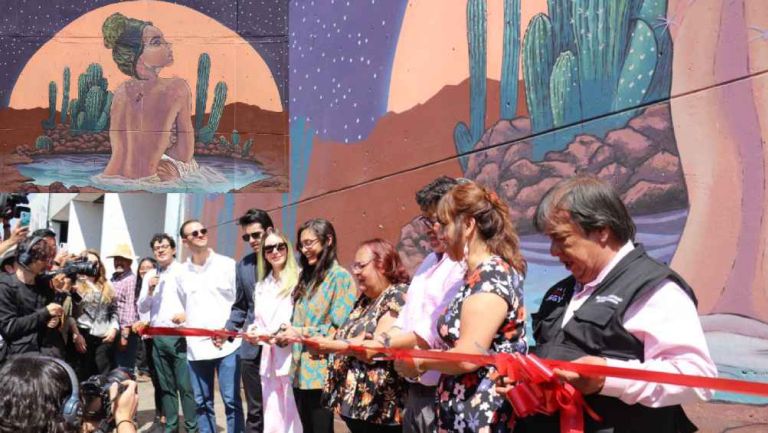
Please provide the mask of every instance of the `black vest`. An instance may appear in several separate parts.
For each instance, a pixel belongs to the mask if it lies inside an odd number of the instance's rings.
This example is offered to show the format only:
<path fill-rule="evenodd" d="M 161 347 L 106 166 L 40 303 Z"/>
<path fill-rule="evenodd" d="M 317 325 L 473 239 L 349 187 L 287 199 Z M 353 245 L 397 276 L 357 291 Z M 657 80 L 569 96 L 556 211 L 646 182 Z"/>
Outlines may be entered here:
<path fill-rule="evenodd" d="M 576 282 L 573 276 L 562 280 L 546 292 L 538 312 L 533 314 L 533 331 L 536 342 L 535 353 L 540 357 L 569 361 L 587 355 L 626 360 L 644 361 L 644 344 L 623 327 L 623 318 L 627 309 L 639 296 L 656 287 L 665 279 L 675 281 L 696 304 L 696 299 L 692 290 L 682 278 L 669 268 L 648 256 L 641 245 L 638 245 L 613 268 L 590 296 L 577 310 L 565 326 L 561 326 L 565 310 L 573 295 Z M 651 408 L 637 404 L 628 406 L 617 398 L 597 395 L 585 396 L 588 403 L 605 421 L 599 425 L 585 414 L 585 432 L 612 431 L 616 433 L 690 433 L 696 430 L 679 405 L 661 408 Z M 552 420 L 535 417 L 530 420 L 531 426 L 523 431 L 560 431 L 557 422 L 551 426 L 558 430 L 552 430 L 547 426 Z"/>

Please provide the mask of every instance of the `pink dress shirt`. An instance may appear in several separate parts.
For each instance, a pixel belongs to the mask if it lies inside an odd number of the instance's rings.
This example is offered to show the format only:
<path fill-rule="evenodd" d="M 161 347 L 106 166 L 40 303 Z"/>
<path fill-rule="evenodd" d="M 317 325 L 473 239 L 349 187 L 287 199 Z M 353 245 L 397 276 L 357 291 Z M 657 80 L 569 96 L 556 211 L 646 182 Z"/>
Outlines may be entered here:
<path fill-rule="evenodd" d="M 695 305 L 679 285 L 666 278 L 655 288 L 636 299 L 627 309 L 623 323 L 624 327 L 644 344 L 644 363 L 637 360 L 628 361 L 606 358 L 608 366 L 632 368 L 653 371 L 717 377 L 717 369 L 710 356 Z M 600 394 L 617 398 L 628 404 L 640 404 L 650 407 L 662 407 L 685 403 L 698 399 L 707 400 L 714 394 L 711 390 L 701 389 L 607 377 Z M 574 313 L 590 296 L 607 275 L 635 247 L 628 241 L 594 280 L 582 287 L 577 283 L 574 294 L 563 317 L 563 326 L 571 319 Z"/>
<path fill-rule="evenodd" d="M 396 321 L 394 326 L 405 332 L 413 332 L 428 343 L 431 348 L 443 348 L 443 343 L 437 331 L 437 325 L 438 319 L 463 284 L 466 267 L 462 262 L 456 262 L 452 260 L 445 254 L 440 257 L 434 252 L 427 256 L 417 270 L 407 291 L 406 303 Z M 420 377 L 419 382 L 426 386 L 436 386 L 439 380 L 440 373 L 436 371 L 428 371 Z"/>

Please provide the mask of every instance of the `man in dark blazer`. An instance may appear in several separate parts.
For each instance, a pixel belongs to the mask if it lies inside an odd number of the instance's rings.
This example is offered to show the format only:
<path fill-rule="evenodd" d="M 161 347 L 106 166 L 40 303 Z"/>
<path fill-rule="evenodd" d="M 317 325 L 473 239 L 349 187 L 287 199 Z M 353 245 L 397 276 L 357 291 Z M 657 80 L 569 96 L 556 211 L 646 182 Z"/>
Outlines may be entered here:
<path fill-rule="evenodd" d="M 227 330 L 245 331 L 254 320 L 254 301 L 253 297 L 257 276 L 257 258 L 260 251 L 262 239 L 266 230 L 273 227 L 273 223 L 269 215 L 263 210 L 251 208 L 238 221 L 242 235 L 242 239 L 249 244 L 252 252 L 238 262 L 236 272 L 236 300 L 232 306 L 230 316 L 226 326 Z M 247 401 L 246 428 L 246 433 L 261 433 L 263 429 L 262 396 L 260 376 L 259 372 L 261 351 L 259 346 L 255 346 L 243 341 L 240 350 L 241 373 Z"/>

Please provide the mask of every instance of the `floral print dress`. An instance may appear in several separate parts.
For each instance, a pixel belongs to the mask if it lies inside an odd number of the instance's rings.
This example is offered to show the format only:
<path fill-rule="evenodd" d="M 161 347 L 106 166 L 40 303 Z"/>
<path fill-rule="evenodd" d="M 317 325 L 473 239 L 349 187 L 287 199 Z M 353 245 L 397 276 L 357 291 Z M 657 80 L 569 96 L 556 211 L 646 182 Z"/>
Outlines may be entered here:
<path fill-rule="evenodd" d="M 393 425 L 400 424 L 403 407 L 403 398 L 406 390 L 404 379 L 395 372 L 392 361 L 377 361 L 369 365 L 351 356 L 333 355 L 328 372 L 328 378 L 322 397 L 323 404 L 339 415 L 376 424 Z M 405 302 L 407 284 L 391 285 L 374 300 L 363 295 L 357 300 L 348 320 L 337 331 L 335 339 L 350 339 L 361 334 L 373 334 L 380 319 L 390 313 L 397 317 Z"/>
<path fill-rule="evenodd" d="M 442 375 L 438 387 L 437 402 L 438 432 L 509 432 L 513 430 L 515 419 L 512 407 L 505 397 L 496 393 L 495 388 L 496 370 L 491 366 L 485 366 L 473 372 L 457 375 Z M 508 303 L 508 311 L 504 321 L 493 338 L 490 351 L 496 353 L 527 353 L 527 345 L 524 338 L 525 328 L 525 313 L 523 305 L 523 277 L 501 258 L 493 255 L 466 276 L 464 284 L 437 323 L 439 334 L 448 347 L 453 347 L 459 338 L 461 330 L 460 315 L 463 304 L 470 295 L 481 293 L 492 293 L 498 295 Z"/>

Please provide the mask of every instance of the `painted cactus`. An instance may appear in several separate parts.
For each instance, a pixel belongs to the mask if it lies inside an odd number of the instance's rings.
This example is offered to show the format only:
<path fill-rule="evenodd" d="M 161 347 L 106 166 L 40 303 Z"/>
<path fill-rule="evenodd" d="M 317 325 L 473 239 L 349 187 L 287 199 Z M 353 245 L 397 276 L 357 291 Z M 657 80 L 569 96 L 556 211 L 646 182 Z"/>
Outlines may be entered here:
<path fill-rule="evenodd" d="M 669 25 L 666 17 L 667 13 L 667 0 L 644 0 L 636 18 L 642 20 L 653 28 L 657 46 L 657 62 L 654 75 L 644 99 L 644 102 L 654 102 L 669 97 L 671 89 L 672 69 L 672 42 L 669 30 Z"/>
<path fill-rule="evenodd" d="M 42 121 L 42 127 L 45 129 L 54 129 L 56 125 L 55 119 L 56 115 L 57 97 L 57 84 L 52 80 L 49 84 L 48 94 L 49 92 L 49 115 L 48 119 Z"/>
<path fill-rule="evenodd" d="M 656 42 L 652 29 L 643 21 L 639 19 L 634 21 L 634 28 L 631 34 L 626 57 L 620 75 L 612 107 L 613 111 L 622 111 L 639 105 L 643 102 L 654 75 L 657 62 L 657 51 Z"/>
<path fill-rule="evenodd" d="M 62 89 L 63 93 L 62 98 L 62 106 L 60 116 L 60 124 L 66 124 L 69 108 L 69 102 L 70 80 L 70 71 L 69 67 L 65 67 L 63 73 L 63 84 Z"/>
<path fill-rule="evenodd" d="M 553 46 L 556 57 L 567 51 L 576 52 L 574 32 L 571 20 L 573 16 L 573 0 L 547 0 L 548 12 L 552 25 L 553 37 Z"/>
<path fill-rule="evenodd" d="M 197 75 L 196 92 L 194 129 L 198 132 L 203 126 L 207 102 L 207 95 L 209 82 L 210 66 L 210 56 L 206 53 L 202 53 L 199 57 L 198 64 Z"/>
<path fill-rule="evenodd" d="M 90 64 L 85 73 L 79 75 L 78 82 L 78 98 L 72 101 L 70 105 L 71 131 L 74 135 L 89 132 L 99 132 L 108 128 L 110 112 L 113 94 L 107 90 L 108 82 L 103 76 L 101 65 L 96 64 Z"/>
<path fill-rule="evenodd" d="M 237 130 L 233 130 L 231 137 L 232 137 L 232 143 L 234 146 L 238 146 L 240 142 L 240 136 Z"/>
<path fill-rule="evenodd" d="M 620 127 L 634 112 L 632 108 L 668 95 L 671 75 L 671 41 L 666 29 L 652 29 L 649 23 L 651 19 L 664 19 L 667 0 L 548 0 L 549 16 L 539 14 L 532 19 L 528 26 L 523 44 L 523 68 L 527 97 L 533 132 L 544 132 L 551 128 L 602 116 L 612 111 L 625 110 L 624 116 L 615 116 L 587 124 L 588 132 L 599 135 L 612 128 Z M 551 149 L 534 149 L 534 155 L 540 155 Z M 551 69 L 545 68 L 555 58 L 558 63 Z M 557 147 L 557 143 L 547 143 L 553 146 Z M 548 106 L 551 113 L 545 112 Z"/>
<path fill-rule="evenodd" d="M 249 156 L 254 142 L 254 138 L 249 138 L 251 139 L 246 140 L 243 146 L 241 154 L 242 157 L 247 157 Z"/>
<path fill-rule="evenodd" d="M 631 0 L 573 0 L 573 27 L 578 49 L 577 57 L 581 90 L 583 95 L 589 95 L 589 103 L 583 105 L 582 109 L 585 117 L 590 118 L 605 114 L 612 106 L 613 98 L 623 63 L 628 34 L 631 5 Z"/>
<path fill-rule="evenodd" d="M 578 66 L 576 58 L 571 51 L 564 51 L 557 59 L 554 65 L 549 84 L 550 99 L 553 118 L 553 123 L 555 127 L 571 124 L 577 122 L 582 119 L 581 102 L 581 95 L 578 77 Z"/>
<path fill-rule="evenodd" d="M 517 110 L 519 63 L 519 55 L 520 43 L 519 39 L 521 14 L 520 0 L 505 0 L 504 5 L 504 23 L 502 63 L 500 89 L 500 117 L 503 119 L 511 119 L 515 117 Z"/>
<path fill-rule="evenodd" d="M 53 149 L 53 140 L 49 137 L 45 135 L 42 135 L 37 137 L 35 141 L 35 149 L 40 150 L 49 151 Z"/>
<path fill-rule="evenodd" d="M 215 88 L 214 95 L 214 99 L 207 125 L 198 130 L 197 140 L 207 144 L 213 141 L 215 133 L 220 122 L 227 96 L 227 85 L 223 82 L 218 82 Z"/>
<path fill-rule="evenodd" d="M 454 132 L 455 145 L 459 154 L 463 154 L 471 151 L 484 132 L 487 93 L 486 84 L 487 67 L 486 62 L 486 39 L 487 35 L 486 24 L 487 19 L 486 0 L 467 0 L 467 30 L 470 65 L 470 118 L 469 127 L 462 122 L 456 125 Z M 463 168 L 466 169 L 466 158 L 461 158 L 460 162 Z"/>
<path fill-rule="evenodd" d="M 543 131 L 553 128 L 553 119 L 550 100 L 549 82 L 554 62 L 552 35 L 552 25 L 550 19 L 544 14 L 537 14 L 532 19 L 526 31 L 523 44 L 523 71 L 528 109 L 531 117 L 532 131 L 537 132 Z"/>

